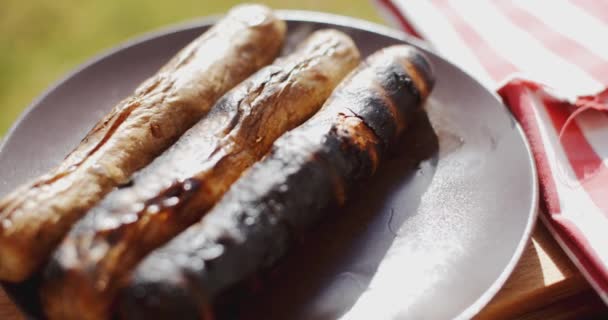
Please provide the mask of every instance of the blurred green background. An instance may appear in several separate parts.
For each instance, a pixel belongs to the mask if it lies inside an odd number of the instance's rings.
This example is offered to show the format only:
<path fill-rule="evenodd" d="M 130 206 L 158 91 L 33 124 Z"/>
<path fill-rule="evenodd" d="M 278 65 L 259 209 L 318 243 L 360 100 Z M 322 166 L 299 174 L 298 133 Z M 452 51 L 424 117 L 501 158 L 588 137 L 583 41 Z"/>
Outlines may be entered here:
<path fill-rule="evenodd" d="M 213 14 L 222 13 L 242 1 L 173 0 L 169 1 L 123 0 L 0 0 L 0 138 L 6 132 L 19 115 L 37 95 L 67 72 L 98 53 L 132 37 L 164 26 Z M 275 8 L 312 10 L 323 11 L 357 17 L 377 22 L 382 22 L 370 0 L 273 0 L 271 1 L 257 1 Z"/>

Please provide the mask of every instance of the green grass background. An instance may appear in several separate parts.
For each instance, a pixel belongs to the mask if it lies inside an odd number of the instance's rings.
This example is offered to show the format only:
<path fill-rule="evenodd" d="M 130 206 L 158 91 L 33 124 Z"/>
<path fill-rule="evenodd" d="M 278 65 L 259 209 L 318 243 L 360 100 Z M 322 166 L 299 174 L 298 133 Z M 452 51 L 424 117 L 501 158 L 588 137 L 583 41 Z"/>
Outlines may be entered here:
<path fill-rule="evenodd" d="M 0 137 L 4 135 L 19 115 L 37 95 L 67 72 L 98 53 L 128 39 L 157 28 L 195 18 L 224 12 L 241 1 L 169 0 L 171 1 L 121 0 L 0 0 Z M 274 8 L 314 10 L 323 11 L 358 17 L 377 22 L 382 22 L 369 0 L 271 0 L 269 1 L 258 1 Z"/>

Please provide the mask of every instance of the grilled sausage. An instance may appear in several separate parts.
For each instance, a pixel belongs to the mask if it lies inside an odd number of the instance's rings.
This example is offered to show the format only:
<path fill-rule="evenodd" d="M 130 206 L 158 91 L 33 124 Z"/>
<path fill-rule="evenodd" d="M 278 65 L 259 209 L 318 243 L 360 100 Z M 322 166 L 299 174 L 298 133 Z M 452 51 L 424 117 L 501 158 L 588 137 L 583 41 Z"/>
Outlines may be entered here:
<path fill-rule="evenodd" d="M 333 30 L 323 30 L 315 33 L 291 55 L 261 70 L 224 96 L 207 116 L 186 133 L 178 142 L 143 170 L 136 174 L 129 184 L 111 193 L 81 221 L 61 244 L 51 260 L 43 290 L 43 299 L 46 311 L 51 319 L 97 319 L 106 317 L 109 305 L 124 276 L 150 251 L 161 245 L 199 219 L 222 195 L 244 170 L 267 153 L 275 139 L 288 130 L 300 124 L 316 112 L 338 84 L 359 62 L 359 54 L 352 40 L 343 33 Z"/>
<path fill-rule="evenodd" d="M 125 182 L 137 170 L 148 164 L 208 112 L 210 108 L 222 95 L 263 66 L 269 63 L 278 55 L 284 39 L 285 23 L 277 19 L 268 8 L 256 5 L 248 5 L 235 8 L 222 20 L 182 50 L 155 75 L 143 83 L 132 95 L 121 102 L 91 130 L 78 147 L 54 170 L 31 183 L 18 189 L 0 202 L 0 279 L 14 282 L 23 280 L 32 274 L 46 260 L 60 240 L 77 220 L 117 185 Z"/>
<path fill-rule="evenodd" d="M 305 229 L 322 218 L 323 209 L 332 204 L 342 205 L 351 186 L 361 179 L 372 175 L 380 161 L 405 128 L 414 111 L 419 109 L 433 86 L 432 72 L 428 60 L 414 48 L 407 46 L 395 46 L 376 52 L 340 85 L 317 114 L 307 122 L 278 139 L 267 157 L 255 165 L 237 181 L 214 208 L 203 218 L 167 244 L 146 257 L 136 269 L 122 293 L 120 314 L 127 319 L 207 319 L 215 297 L 231 286 L 263 268 L 271 265 L 284 254 L 295 232 Z"/>

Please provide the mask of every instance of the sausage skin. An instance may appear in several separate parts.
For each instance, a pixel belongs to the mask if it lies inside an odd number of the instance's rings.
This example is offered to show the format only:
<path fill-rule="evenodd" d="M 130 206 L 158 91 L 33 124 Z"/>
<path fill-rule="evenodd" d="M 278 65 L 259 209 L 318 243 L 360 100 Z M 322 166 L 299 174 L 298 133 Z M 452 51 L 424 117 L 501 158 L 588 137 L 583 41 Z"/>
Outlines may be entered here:
<path fill-rule="evenodd" d="M 359 62 L 359 54 L 352 40 L 343 33 L 333 30 L 322 30 L 314 33 L 292 54 L 261 70 L 220 99 L 208 115 L 182 136 L 175 144 L 143 170 L 137 173 L 130 182 L 110 194 L 81 220 L 59 246 L 48 266 L 43 285 L 42 298 L 46 314 L 52 319 L 103 319 L 109 316 L 110 306 L 124 278 L 147 253 L 161 245 L 201 218 L 217 201 L 242 172 L 265 155 L 279 136 L 300 124 L 315 113 L 339 83 Z"/>
<path fill-rule="evenodd" d="M 268 155 L 243 175 L 208 214 L 169 243 L 153 252 L 139 264 L 122 293 L 120 313 L 123 318 L 134 319 L 211 319 L 213 299 L 230 287 L 258 271 L 275 263 L 286 251 L 296 232 L 308 228 L 322 218 L 323 209 L 332 204 L 343 205 L 352 185 L 372 175 L 389 148 L 407 127 L 412 114 L 420 109 L 434 84 L 430 63 L 420 52 L 412 47 L 402 45 L 387 48 L 372 55 L 337 88 L 321 110 L 307 122 L 279 138 Z"/>
<path fill-rule="evenodd" d="M 285 23 L 277 18 L 268 8 L 257 5 L 246 5 L 235 8 L 222 20 L 182 50 L 153 76 L 141 84 L 132 95 L 121 102 L 91 130 L 81 143 L 58 167 L 29 184 L 21 187 L 0 201 L 0 280 L 16 282 L 26 279 L 46 261 L 52 251 L 74 223 L 116 186 L 126 181 L 135 172 L 148 164 L 208 112 L 221 96 L 263 66 L 269 64 L 279 53 L 285 37 Z"/>

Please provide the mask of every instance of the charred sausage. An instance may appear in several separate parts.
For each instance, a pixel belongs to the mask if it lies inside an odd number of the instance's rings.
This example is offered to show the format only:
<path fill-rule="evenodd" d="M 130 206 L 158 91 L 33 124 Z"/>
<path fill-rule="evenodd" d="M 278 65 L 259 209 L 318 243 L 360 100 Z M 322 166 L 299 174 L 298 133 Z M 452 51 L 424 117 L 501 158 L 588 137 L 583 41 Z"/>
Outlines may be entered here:
<path fill-rule="evenodd" d="M 161 245 L 199 219 L 222 195 L 243 171 L 266 154 L 276 139 L 286 131 L 297 126 L 315 113 L 339 83 L 359 62 L 359 54 L 352 40 L 343 33 L 333 30 L 322 30 L 314 33 L 292 54 L 261 70 L 224 96 L 207 116 L 180 138 L 178 142 L 143 170 L 135 175 L 133 180 L 122 188 L 111 193 L 82 220 L 61 244 L 50 262 L 43 290 L 43 300 L 46 312 L 51 319 L 98 319 L 107 317 L 110 304 L 125 275 L 150 251 Z"/>
<path fill-rule="evenodd" d="M 407 46 L 393 46 L 375 53 L 346 79 L 334 92 L 319 113 L 302 125 L 278 139 L 267 157 L 255 165 L 236 182 L 217 205 L 202 219 L 160 249 L 154 251 L 139 264 L 122 293 L 120 313 L 124 318 L 135 319 L 208 319 L 213 299 L 227 289 L 263 268 L 270 266 L 285 253 L 295 232 L 309 227 L 321 218 L 325 208 L 332 203 L 339 205 L 344 202 L 351 186 L 363 178 L 371 176 L 388 149 L 406 128 L 413 112 L 420 109 L 433 86 L 432 72 L 428 61 L 418 50 Z"/>
<path fill-rule="evenodd" d="M 137 170 L 148 164 L 208 112 L 210 108 L 222 95 L 277 56 L 283 43 L 286 28 L 284 22 L 276 18 L 268 8 L 256 5 L 248 5 L 235 8 L 222 20 L 182 50 L 156 74 L 139 86 L 132 95 L 121 102 L 92 129 L 76 149 L 55 169 L 27 185 L 20 188 L 0 201 L 0 279 L 14 282 L 24 280 L 39 268 L 48 258 L 52 251 L 74 223 L 116 186 L 126 181 Z"/>

